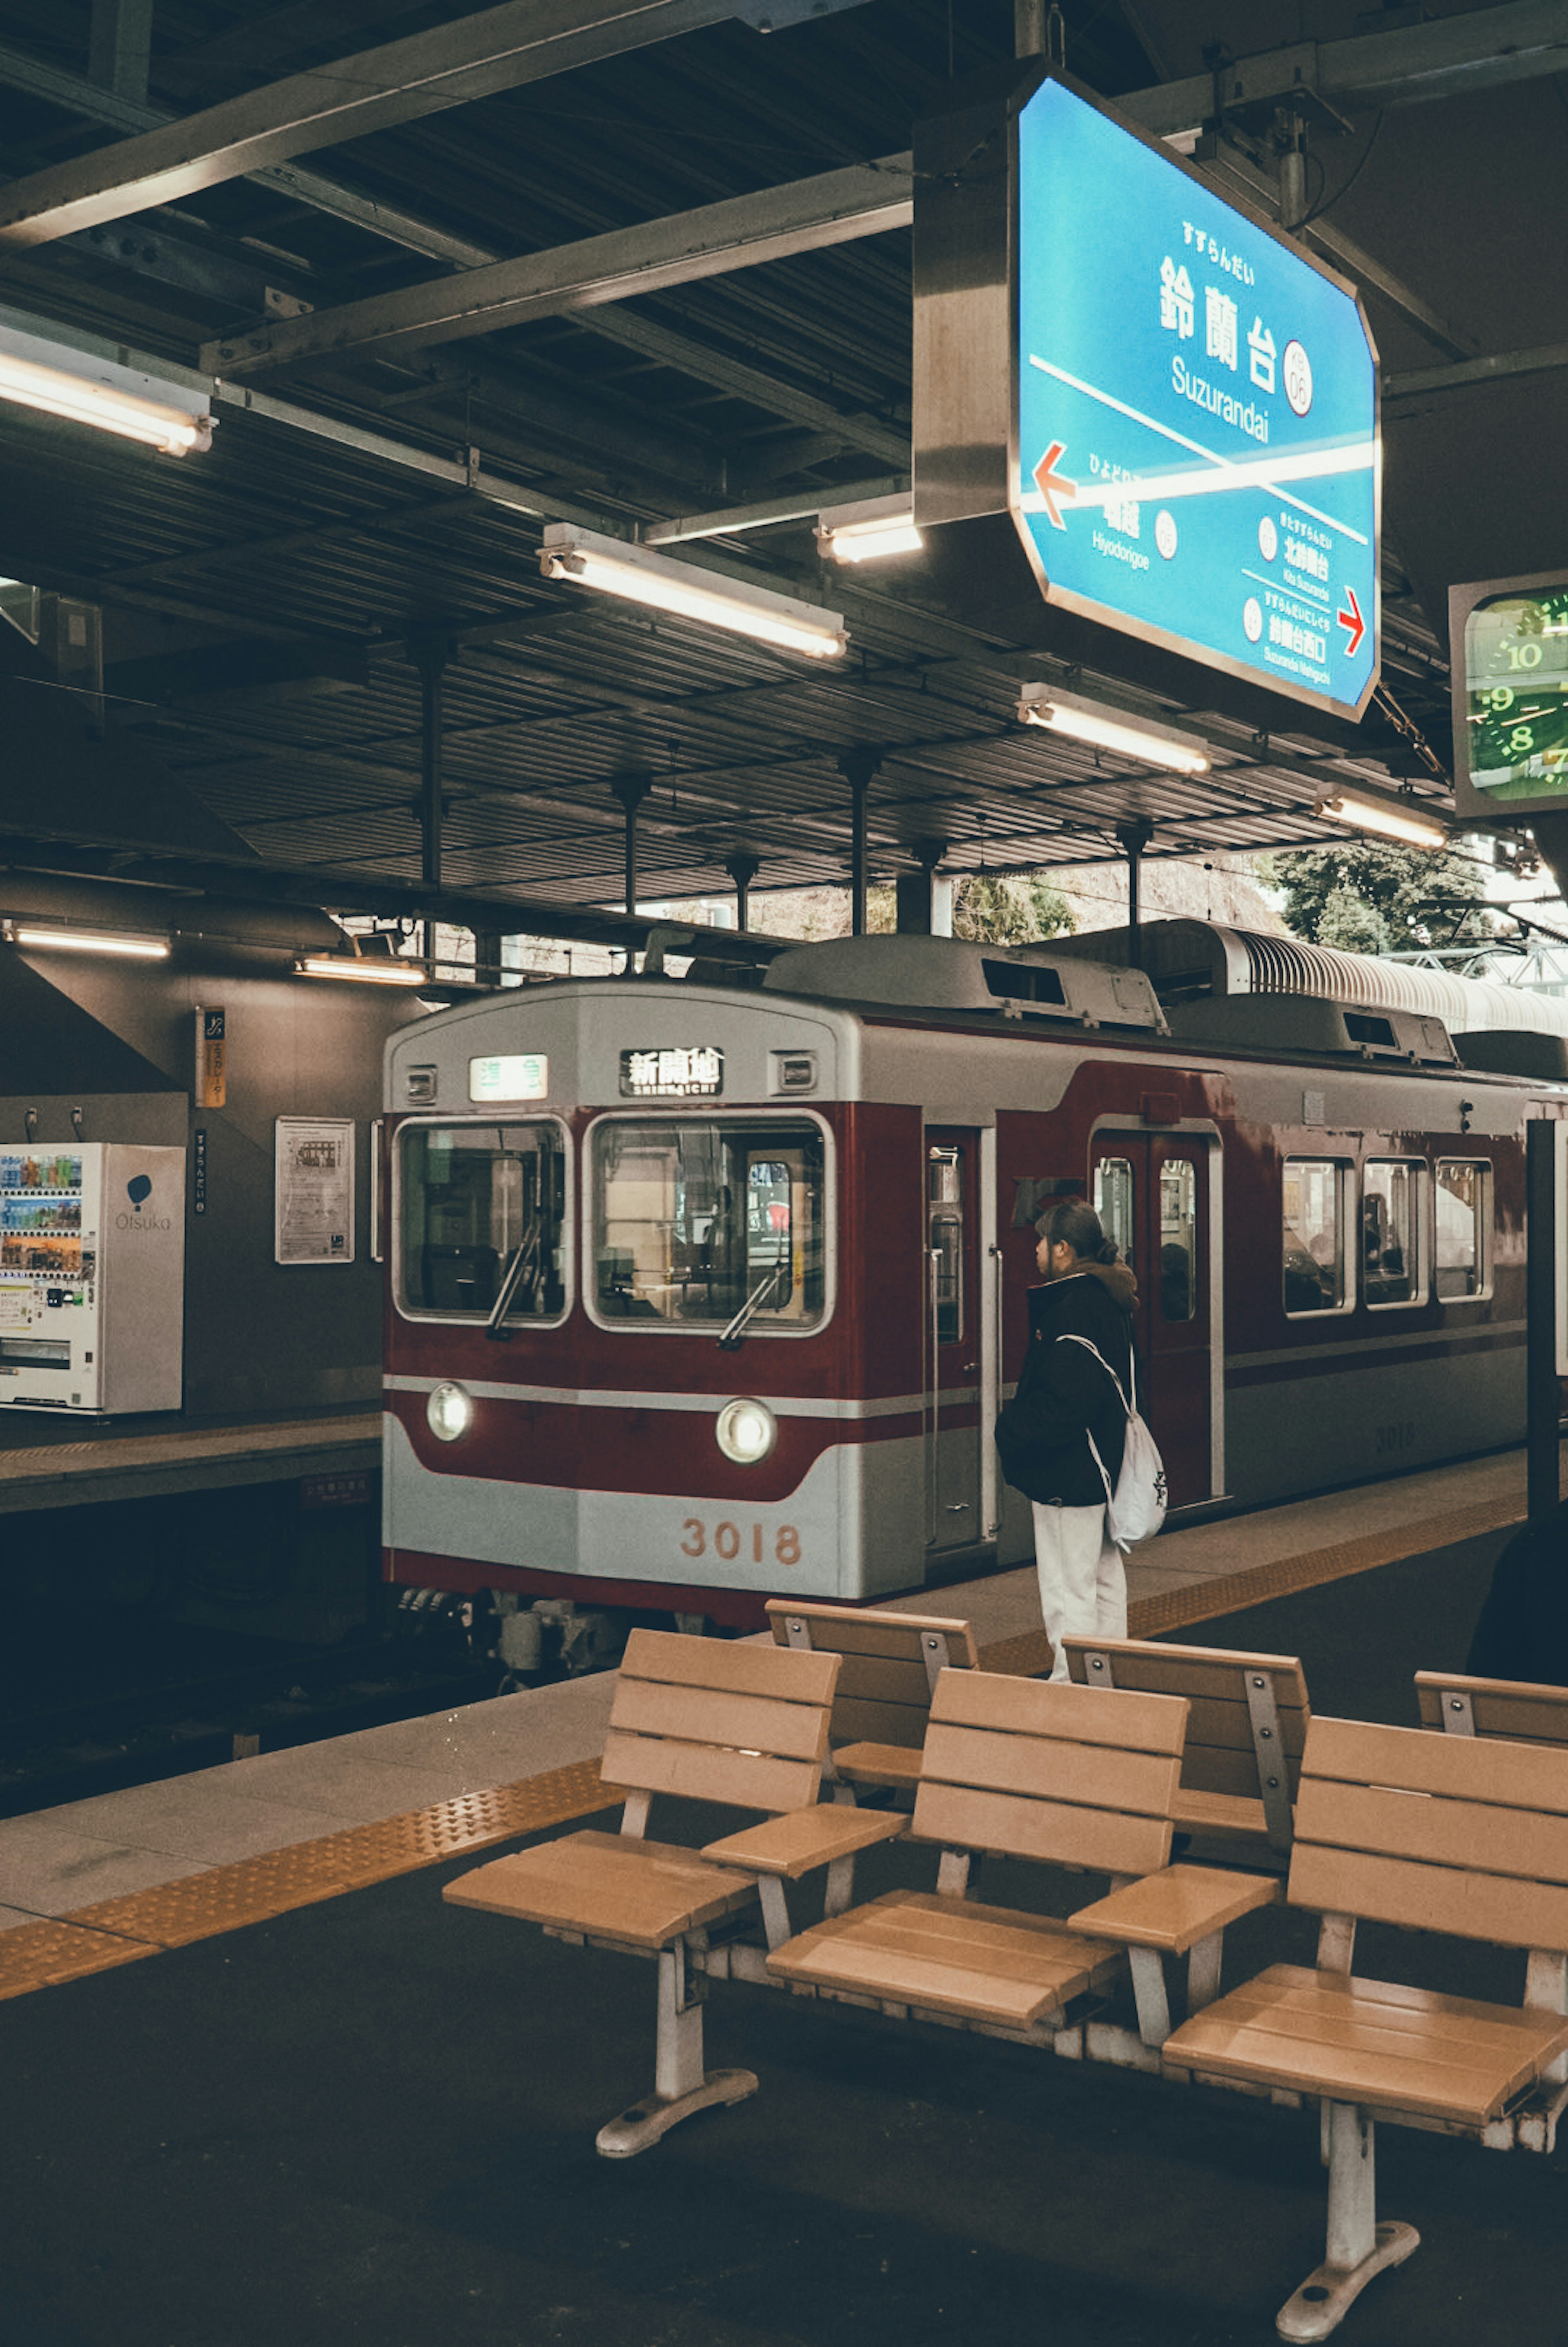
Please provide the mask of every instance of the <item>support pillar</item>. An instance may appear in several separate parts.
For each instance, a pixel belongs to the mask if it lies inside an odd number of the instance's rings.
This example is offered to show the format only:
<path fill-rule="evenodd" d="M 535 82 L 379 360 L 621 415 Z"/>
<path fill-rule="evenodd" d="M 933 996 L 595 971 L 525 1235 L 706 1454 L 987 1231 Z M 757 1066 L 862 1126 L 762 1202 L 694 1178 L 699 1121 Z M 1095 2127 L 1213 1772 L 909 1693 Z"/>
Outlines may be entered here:
<path fill-rule="evenodd" d="M 148 93 L 153 0 L 93 0 L 89 35 L 88 79 L 119 97 L 145 106 Z"/>
<path fill-rule="evenodd" d="M 850 864 L 851 935 L 865 935 L 867 903 L 866 843 L 866 796 L 870 783 L 881 765 L 881 753 L 859 746 L 841 754 L 838 761 L 839 769 L 851 787 L 851 846 Z"/>
<path fill-rule="evenodd" d="M 1116 824 L 1115 835 L 1127 858 L 1129 897 L 1128 924 L 1128 965 L 1134 969 L 1143 969 L 1141 932 L 1141 858 L 1154 835 L 1155 825 L 1145 817 L 1136 817 Z"/>
<path fill-rule="evenodd" d="M 649 772 L 638 769 L 626 772 L 610 777 L 609 788 L 625 811 L 625 907 L 628 916 L 636 915 L 638 886 L 637 846 L 637 810 L 651 790 L 653 778 Z"/>
<path fill-rule="evenodd" d="M 422 832 L 422 880 L 428 888 L 440 889 L 443 877 L 443 823 L 444 809 L 443 755 L 443 682 L 451 648 L 446 640 L 433 638 L 421 641 L 410 649 L 420 674 L 422 695 L 421 789 L 417 810 Z M 422 949 L 428 966 L 433 966 L 435 945 L 434 924 L 427 919 L 423 925 Z"/>
<path fill-rule="evenodd" d="M 1557 1270 L 1555 1124 L 1548 1119 L 1527 1119 L 1526 1284 L 1527 1340 L 1527 1508 L 1529 1521 L 1538 1523 L 1558 1507 L 1561 1404 L 1556 1357 Z"/>
<path fill-rule="evenodd" d="M 474 934 L 475 960 L 474 965 L 475 983 L 482 987 L 499 989 L 503 983 L 503 958 L 504 933 L 477 930 Z"/>
<path fill-rule="evenodd" d="M 934 935 L 933 902 L 936 871 L 947 851 L 947 840 L 926 839 L 911 843 L 911 851 L 920 868 L 916 873 L 898 876 L 895 886 L 896 902 L 896 928 L 900 934 Z"/>
<path fill-rule="evenodd" d="M 739 932 L 746 932 L 748 928 L 749 895 L 751 887 L 760 868 L 760 859 L 748 853 L 738 851 L 728 858 L 724 867 L 735 888 L 737 911 L 737 926 Z"/>

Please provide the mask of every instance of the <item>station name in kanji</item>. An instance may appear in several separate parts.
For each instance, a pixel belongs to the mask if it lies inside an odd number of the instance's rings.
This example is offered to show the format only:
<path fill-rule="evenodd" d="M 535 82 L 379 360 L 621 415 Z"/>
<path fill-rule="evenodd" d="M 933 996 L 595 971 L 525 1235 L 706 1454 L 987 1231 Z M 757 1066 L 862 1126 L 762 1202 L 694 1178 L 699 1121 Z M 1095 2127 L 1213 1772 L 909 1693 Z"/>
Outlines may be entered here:
<path fill-rule="evenodd" d="M 1224 288 L 1207 283 L 1202 287 L 1205 354 L 1236 374 L 1240 372 L 1241 323 L 1243 313 L 1236 299 Z M 1186 265 L 1167 254 L 1161 261 L 1159 277 L 1159 321 L 1162 330 L 1176 335 L 1179 343 L 1195 340 L 1197 324 L 1197 293 Z M 1253 387 L 1272 395 L 1277 387 L 1278 346 L 1272 332 L 1256 311 L 1246 336 L 1248 377 Z M 1252 282 L 1250 271 L 1244 282 Z"/>

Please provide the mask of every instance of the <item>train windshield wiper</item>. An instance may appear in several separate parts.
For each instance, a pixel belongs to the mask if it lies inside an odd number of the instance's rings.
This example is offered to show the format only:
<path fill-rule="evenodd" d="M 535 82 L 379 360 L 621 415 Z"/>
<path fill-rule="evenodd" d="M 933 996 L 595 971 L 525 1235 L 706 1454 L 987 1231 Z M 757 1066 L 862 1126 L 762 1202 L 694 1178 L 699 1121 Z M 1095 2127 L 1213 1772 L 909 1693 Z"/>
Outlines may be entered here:
<path fill-rule="evenodd" d="M 788 1274 L 789 1268 L 788 1259 L 782 1258 L 769 1268 L 762 1278 L 718 1339 L 718 1348 L 728 1350 L 738 1348 L 754 1316 L 761 1307 L 770 1289 L 777 1289 L 781 1273 Z"/>
<path fill-rule="evenodd" d="M 540 1218 L 536 1216 L 521 1238 L 503 1280 L 494 1304 L 488 1317 L 484 1333 L 491 1341 L 509 1341 L 512 1334 L 503 1324 L 519 1288 L 524 1273 L 537 1258 L 541 1234 Z"/>

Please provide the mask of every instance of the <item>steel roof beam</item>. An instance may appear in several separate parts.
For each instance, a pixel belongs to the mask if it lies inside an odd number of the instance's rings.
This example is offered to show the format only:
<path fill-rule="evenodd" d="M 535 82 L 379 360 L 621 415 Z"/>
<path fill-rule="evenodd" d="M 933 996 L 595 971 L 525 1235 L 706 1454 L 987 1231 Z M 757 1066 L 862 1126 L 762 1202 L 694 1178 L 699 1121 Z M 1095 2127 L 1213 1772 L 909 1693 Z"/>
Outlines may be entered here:
<path fill-rule="evenodd" d="M 14 183 L 0 200 L 0 245 L 28 247 L 184 197 L 290 159 L 739 16 L 770 24 L 860 4 L 851 0 L 779 0 L 764 18 L 755 0 L 503 0 L 500 5 L 292 77 Z"/>
<path fill-rule="evenodd" d="M 1228 108 L 1312 92 L 1345 111 L 1359 112 L 1466 94 L 1568 70 L 1568 8 L 1563 0 L 1504 0 L 1504 4 L 1430 22 L 1328 42 L 1303 42 L 1243 57 L 1220 69 L 1116 98 L 1118 108 L 1156 137 L 1189 130 Z"/>
<path fill-rule="evenodd" d="M 913 217 L 913 179 L 905 158 L 894 158 L 828 172 L 528 255 L 218 339 L 203 347 L 204 368 L 232 379 L 268 369 L 344 356 L 388 357 L 426 343 L 450 342 L 638 295 L 908 226 Z"/>

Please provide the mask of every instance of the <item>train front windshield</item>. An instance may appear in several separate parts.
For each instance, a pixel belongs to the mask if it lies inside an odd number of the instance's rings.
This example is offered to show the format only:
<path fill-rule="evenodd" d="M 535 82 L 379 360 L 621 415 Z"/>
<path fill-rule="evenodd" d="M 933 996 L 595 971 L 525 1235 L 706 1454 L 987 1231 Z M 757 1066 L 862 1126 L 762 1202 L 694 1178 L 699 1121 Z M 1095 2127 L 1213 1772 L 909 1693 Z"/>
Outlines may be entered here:
<path fill-rule="evenodd" d="M 720 1117 L 697 1121 L 606 1120 L 592 1135 L 594 1308 L 604 1318 L 724 1327 L 744 1310 L 753 1328 L 797 1331 L 819 1325 L 826 1306 L 825 1137 L 814 1122 Z"/>
<path fill-rule="evenodd" d="M 563 1135 L 552 1122 L 405 1125 L 400 1134 L 399 1300 L 406 1313 L 445 1318 L 521 1320 L 559 1317 L 566 1307 L 562 1276 L 565 1191 Z"/>

